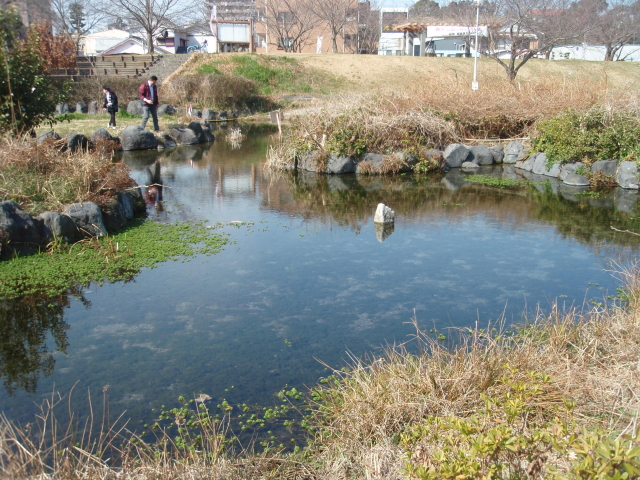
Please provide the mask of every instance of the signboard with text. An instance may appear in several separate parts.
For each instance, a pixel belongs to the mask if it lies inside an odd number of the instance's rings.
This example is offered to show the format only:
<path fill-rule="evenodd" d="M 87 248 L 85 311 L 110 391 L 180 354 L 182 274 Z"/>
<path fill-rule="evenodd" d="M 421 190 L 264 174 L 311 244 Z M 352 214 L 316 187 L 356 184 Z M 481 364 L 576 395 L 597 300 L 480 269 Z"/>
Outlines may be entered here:
<path fill-rule="evenodd" d="M 459 37 L 474 36 L 476 33 L 476 26 L 427 26 L 427 37 L 431 38 L 436 37 Z M 488 37 L 488 26 L 478 26 L 478 36 L 483 37 Z"/>

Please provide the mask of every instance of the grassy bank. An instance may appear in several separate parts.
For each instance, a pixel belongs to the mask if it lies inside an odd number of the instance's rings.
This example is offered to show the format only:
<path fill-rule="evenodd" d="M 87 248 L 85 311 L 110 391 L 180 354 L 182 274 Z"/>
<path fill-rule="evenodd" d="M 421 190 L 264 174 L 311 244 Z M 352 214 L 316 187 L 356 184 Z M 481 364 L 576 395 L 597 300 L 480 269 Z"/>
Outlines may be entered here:
<path fill-rule="evenodd" d="M 133 185 L 133 181 L 129 176 L 129 171 L 125 164 L 111 162 L 115 145 L 111 142 L 99 142 L 92 151 L 60 151 L 61 142 L 49 141 L 39 145 L 34 141 L 22 142 L 15 141 L 3 144 L 0 154 L 0 201 L 12 200 L 19 204 L 27 213 L 36 214 L 46 211 L 62 211 L 65 205 L 83 201 L 92 201 L 101 206 L 106 199 Z"/>
<path fill-rule="evenodd" d="M 638 360 L 640 353 L 640 272 L 633 268 L 619 273 L 623 285 L 619 295 L 605 306 L 586 310 L 553 308 L 547 313 L 538 310 L 523 324 L 512 329 L 498 322 L 488 329 L 467 329 L 428 333 L 417 328 L 412 345 L 388 347 L 380 358 L 353 359 L 347 367 L 326 377 L 306 393 L 288 391 L 283 396 L 306 415 L 301 422 L 307 433 L 308 447 L 289 454 L 269 441 L 258 452 L 236 441 L 229 420 L 242 414 L 242 409 L 224 402 L 211 412 L 201 398 L 194 403 L 180 398 L 180 406 L 162 412 L 163 425 L 155 429 L 155 442 L 128 431 L 123 423 L 109 424 L 94 418 L 95 431 L 56 423 L 52 409 L 45 408 L 41 419 L 26 430 L 4 419 L 0 422 L 0 451 L 2 474 L 15 479 L 44 474 L 56 478 L 102 478 L 113 475 L 126 479 L 187 478 L 227 479 L 272 478 L 321 479 L 482 478 L 631 479 L 640 476 L 640 444 L 637 434 L 637 418 L 640 399 Z M 260 426 L 277 414 L 278 408 L 264 411 L 253 421 Z M 91 435 L 99 439 L 95 444 L 88 440 Z"/>

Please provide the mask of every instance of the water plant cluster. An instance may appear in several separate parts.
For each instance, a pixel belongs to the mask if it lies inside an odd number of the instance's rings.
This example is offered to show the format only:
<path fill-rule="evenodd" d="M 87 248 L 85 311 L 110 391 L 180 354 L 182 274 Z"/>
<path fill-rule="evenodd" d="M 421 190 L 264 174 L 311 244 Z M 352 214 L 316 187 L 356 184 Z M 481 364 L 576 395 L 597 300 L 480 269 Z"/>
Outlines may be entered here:
<path fill-rule="evenodd" d="M 131 279 L 143 268 L 152 268 L 159 263 L 168 260 L 178 260 L 197 255 L 210 255 L 218 252 L 228 243 L 229 239 L 204 222 L 186 222 L 171 224 L 159 223 L 148 220 L 134 220 L 122 231 L 104 238 L 91 238 L 72 245 L 57 243 L 46 253 L 23 257 L 17 257 L 0 263 L 0 299 L 8 299 L 34 294 L 53 296 L 63 293 L 73 286 L 85 285 L 93 281 L 101 282 L 112 282 Z"/>

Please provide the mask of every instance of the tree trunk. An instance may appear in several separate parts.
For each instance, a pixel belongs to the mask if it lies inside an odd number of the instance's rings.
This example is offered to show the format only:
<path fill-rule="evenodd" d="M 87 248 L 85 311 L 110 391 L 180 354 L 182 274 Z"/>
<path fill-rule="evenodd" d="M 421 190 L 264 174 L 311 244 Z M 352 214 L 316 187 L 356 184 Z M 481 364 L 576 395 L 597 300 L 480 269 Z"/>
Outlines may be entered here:
<path fill-rule="evenodd" d="M 606 49 L 604 61 L 613 61 L 615 52 L 612 44 L 607 44 L 605 45 Z"/>
<path fill-rule="evenodd" d="M 332 38 L 332 53 L 336 53 L 338 52 L 337 41 L 337 32 L 332 29 L 331 36 L 332 34 L 331 40 Z"/>
<path fill-rule="evenodd" d="M 150 54 L 154 53 L 153 36 L 151 31 L 147 31 L 147 49 L 149 54 Z"/>

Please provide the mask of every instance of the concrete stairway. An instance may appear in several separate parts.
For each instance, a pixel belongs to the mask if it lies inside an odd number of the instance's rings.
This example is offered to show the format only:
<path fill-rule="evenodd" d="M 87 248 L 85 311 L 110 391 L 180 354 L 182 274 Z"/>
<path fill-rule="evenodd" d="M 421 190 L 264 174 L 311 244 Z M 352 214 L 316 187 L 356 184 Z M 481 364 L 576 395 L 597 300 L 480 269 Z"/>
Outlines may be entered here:
<path fill-rule="evenodd" d="M 121 55 L 117 55 L 99 56 L 95 57 L 94 68 L 98 76 L 116 76 L 137 77 L 146 74 L 147 70 L 159 61 L 162 56 L 151 54 L 125 54 Z"/>
<path fill-rule="evenodd" d="M 154 75 L 158 77 L 159 83 L 162 83 L 164 79 L 165 79 L 174 72 L 187 61 L 190 56 L 189 54 L 172 54 L 168 55 L 164 55 L 145 72 L 146 77 Z"/>

